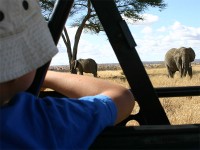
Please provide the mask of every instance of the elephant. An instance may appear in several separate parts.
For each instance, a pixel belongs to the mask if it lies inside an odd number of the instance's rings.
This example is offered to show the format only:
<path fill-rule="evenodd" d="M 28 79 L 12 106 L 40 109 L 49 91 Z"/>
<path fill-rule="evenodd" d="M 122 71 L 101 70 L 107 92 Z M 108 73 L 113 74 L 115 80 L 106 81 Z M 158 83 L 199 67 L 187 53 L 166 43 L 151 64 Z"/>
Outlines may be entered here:
<path fill-rule="evenodd" d="M 77 73 L 77 69 L 78 70 L 80 75 L 83 75 L 83 72 L 88 73 L 92 73 L 94 77 L 97 77 L 97 63 L 95 62 L 96 61 L 90 58 L 86 59 L 80 59 L 72 61 L 71 65 L 71 69 L 70 72 L 73 73 Z"/>
<path fill-rule="evenodd" d="M 186 77 L 187 74 L 187 72 L 191 79 L 192 77 L 192 69 L 191 62 L 193 62 L 195 58 L 195 54 L 194 50 L 190 47 L 189 48 L 183 47 L 179 47 L 181 48 L 173 48 L 168 51 L 167 52 L 165 55 L 165 65 L 167 69 L 168 73 L 168 77 L 169 77 L 173 78 L 176 71 L 179 71 L 180 73 L 180 77 Z"/>

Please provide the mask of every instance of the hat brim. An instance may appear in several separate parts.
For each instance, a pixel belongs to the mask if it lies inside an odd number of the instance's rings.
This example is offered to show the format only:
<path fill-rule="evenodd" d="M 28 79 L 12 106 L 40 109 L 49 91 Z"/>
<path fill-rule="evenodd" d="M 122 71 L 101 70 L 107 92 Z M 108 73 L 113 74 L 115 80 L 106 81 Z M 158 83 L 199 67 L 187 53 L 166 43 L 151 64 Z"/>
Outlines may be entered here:
<path fill-rule="evenodd" d="M 12 36 L 1 38 L 0 43 L 0 50 L 4 49 L 1 53 L 0 66 L 1 74 L 0 83 L 15 79 L 29 72 L 38 68 L 43 65 L 47 62 L 51 60 L 51 59 L 58 51 L 52 39 L 52 37 L 47 26 L 47 24 L 44 20 L 44 18 L 40 15 L 36 15 L 32 17 L 38 17 L 36 18 L 30 19 L 29 26 L 25 27 L 24 28 L 23 30 L 18 32 L 17 34 L 13 34 Z"/>

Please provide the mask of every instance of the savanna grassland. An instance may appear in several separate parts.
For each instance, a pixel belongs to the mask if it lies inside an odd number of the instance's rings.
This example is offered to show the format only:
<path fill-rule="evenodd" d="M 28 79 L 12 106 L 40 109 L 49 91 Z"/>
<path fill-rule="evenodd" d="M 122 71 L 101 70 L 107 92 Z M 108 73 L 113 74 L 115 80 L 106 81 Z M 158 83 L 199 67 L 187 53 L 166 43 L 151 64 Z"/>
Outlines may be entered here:
<path fill-rule="evenodd" d="M 171 123 L 171 124 L 175 125 L 180 124 L 200 124 L 200 96 L 193 96 L 191 97 L 177 97 L 163 98 L 159 98 L 160 101 Z M 153 64 L 151 65 L 147 64 L 145 65 L 144 65 L 147 73 L 154 87 L 165 87 L 186 86 L 200 86 L 200 65 L 198 64 L 194 64 L 192 65 L 193 69 L 193 76 L 191 80 L 188 76 L 185 78 L 180 78 L 179 76 L 179 72 L 176 72 L 176 73 L 173 79 L 167 77 L 167 72 L 165 67 L 161 64 Z M 130 88 L 126 79 L 119 65 L 99 65 L 98 68 L 98 77 L 121 85 L 127 88 Z M 136 104 L 132 112 L 134 114 L 138 112 L 139 111 L 139 107 L 137 103 Z M 138 124 L 134 121 L 129 121 L 127 125 L 136 125 Z M 63 68 L 58 68 L 59 71 L 63 71 Z M 92 74 L 85 74 L 84 72 L 84 75 L 92 76 Z M 50 68 L 53 70 L 55 69 Z"/>
<path fill-rule="evenodd" d="M 200 123 L 200 96 L 195 96 L 191 97 L 176 97 L 164 98 L 160 98 L 160 101 L 172 125 L 173 124 L 191 124 Z M 184 78 L 180 78 L 179 76 L 179 72 L 176 72 L 175 77 L 172 79 L 167 77 L 167 72 L 165 67 L 161 65 L 146 65 L 145 68 L 154 87 L 164 87 L 185 86 L 200 86 L 200 65 L 193 65 L 193 78 L 191 79 L 188 77 Z M 98 71 L 98 75 L 99 77 L 121 85 L 127 88 L 129 88 L 129 86 L 125 77 L 121 69 L 117 69 L 115 70 L 110 70 Z M 135 113 L 139 111 L 139 106 L 136 104 L 135 108 L 134 108 L 132 113 Z M 131 121 L 127 124 L 130 125 L 135 125 L 135 121 L 131 122 Z"/>

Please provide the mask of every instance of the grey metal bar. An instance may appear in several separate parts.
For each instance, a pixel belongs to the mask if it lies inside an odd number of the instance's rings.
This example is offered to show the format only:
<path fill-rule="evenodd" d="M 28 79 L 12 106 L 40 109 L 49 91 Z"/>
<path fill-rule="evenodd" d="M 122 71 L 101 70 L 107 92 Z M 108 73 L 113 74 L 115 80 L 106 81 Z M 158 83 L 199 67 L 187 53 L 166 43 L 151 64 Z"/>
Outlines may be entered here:
<path fill-rule="evenodd" d="M 158 96 L 158 97 L 162 98 L 160 97 L 178 97 L 193 96 L 200 96 L 200 86 L 188 86 L 184 87 L 163 87 L 155 88 L 155 90 Z"/>

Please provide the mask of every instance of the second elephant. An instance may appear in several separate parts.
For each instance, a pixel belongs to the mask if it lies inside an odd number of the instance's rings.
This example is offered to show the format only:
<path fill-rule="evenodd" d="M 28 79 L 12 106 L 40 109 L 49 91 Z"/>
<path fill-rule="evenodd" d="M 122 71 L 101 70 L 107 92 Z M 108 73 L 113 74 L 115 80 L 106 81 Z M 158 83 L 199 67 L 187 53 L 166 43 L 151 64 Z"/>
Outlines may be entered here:
<path fill-rule="evenodd" d="M 92 73 L 94 77 L 97 77 L 97 63 L 95 62 L 96 61 L 90 58 L 87 59 L 80 59 L 72 61 L 71 67 L 71 69 L 72 67 L 71 72 L 75 72 L 76 74 L 76 68 L 79 72 L 79 74 L 83 75 L 83 72 L 88 73 Z"/>
<path fill-rule="evenodd" d="M 173 48 L 168 51 L 165 56 L 165 63 L 168 73 L 169 77 L 173 77 L 176 71 L 179 71 L 180 73 L 180 77 L 185 77 L 187 74 L 187 72 L 189 76 L 192 77 L 192 69 L 191 62 L 193 62 L 195 58 L 195 53 L 193 49 L 189 47 L 189 48 L 182 47 L 180 48 Z"/>

